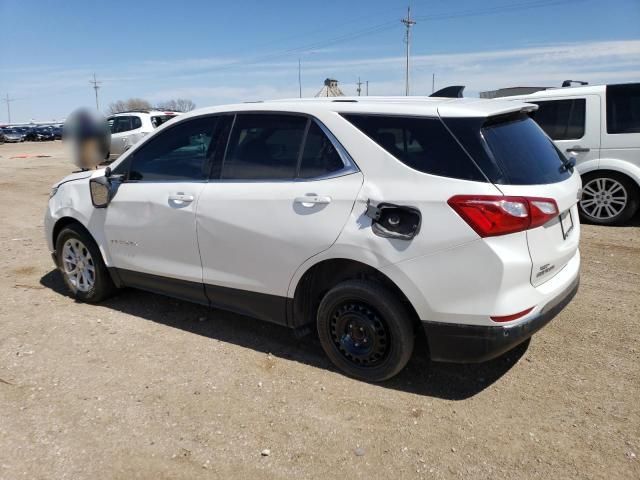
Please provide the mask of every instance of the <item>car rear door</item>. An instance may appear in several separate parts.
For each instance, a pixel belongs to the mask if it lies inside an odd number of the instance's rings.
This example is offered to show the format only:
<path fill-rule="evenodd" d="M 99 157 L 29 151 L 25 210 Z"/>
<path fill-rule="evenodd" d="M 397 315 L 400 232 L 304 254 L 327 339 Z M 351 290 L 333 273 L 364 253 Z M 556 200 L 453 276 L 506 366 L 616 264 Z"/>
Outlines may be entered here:
<path fill-rule="evenodd" d="M 362 183 L 363 178 L 346 153 L 326 129 L 313 119 L 301 115 L 277 113 L 239 113 L 235 118 L 225 157 L 215 164 L 213 178 L 204 188 L 198 204 L 198 234 L 206 293 L 212 303 L 269 321 L 284 323 L 287 290 L 294 272 L 305 260 L 330 247 L 337 238 L 349 216 Z"/>

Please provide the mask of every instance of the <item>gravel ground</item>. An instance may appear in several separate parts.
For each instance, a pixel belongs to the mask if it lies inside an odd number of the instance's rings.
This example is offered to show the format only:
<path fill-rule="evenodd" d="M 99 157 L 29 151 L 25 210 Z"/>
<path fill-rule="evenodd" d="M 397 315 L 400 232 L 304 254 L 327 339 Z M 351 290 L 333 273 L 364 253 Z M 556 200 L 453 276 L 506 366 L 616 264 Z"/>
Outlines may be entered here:
<path fill-rule="evenodd" d="M 582 285 L 572 304 L 527 344 L 489 363 L 472 366 L 429 364 L 419 344 L 410 365 L 396 378 L 383 384 L 367 384 L 343 376 L 331 366 L 314 337 L 298 340 L 285 328 L 139 291 L 126 290 L 98 307 L 77 303 L 65 294 L 61 278 L 53 268 L 43 237 L 42 217 L 51 184 L 73 168 L 65 159 L 59 143 L 0 145 L 1 265 L 0 290 L 0 479 L 68 479 L 319 478 L 583 478 L 624 479 L 640 478 L 640 374 L 640 219 L 625 228 L 582 227 Z M 22 154 L 44 154 L 52 157 L 10 158 Z"/>

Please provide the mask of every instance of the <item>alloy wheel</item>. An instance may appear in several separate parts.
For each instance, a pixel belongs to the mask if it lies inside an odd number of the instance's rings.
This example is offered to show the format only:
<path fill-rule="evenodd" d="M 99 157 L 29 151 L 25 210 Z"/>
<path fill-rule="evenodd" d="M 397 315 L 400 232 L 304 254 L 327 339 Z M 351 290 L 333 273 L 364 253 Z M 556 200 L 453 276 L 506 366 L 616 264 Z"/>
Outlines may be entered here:
<path fill-rule="evenodd" d="M 580 208 L 586 216 L 599 220 L 606 220 L 611 219 L 619 215 L 626 207 L 628 200 L 628 196 L 626 188 L 621 183 L 614 179 L 605 177 L 591 179 L 584 185 L 582 198 L 580 202 Z"/>
<path fill-rule="evenodd" d="M 79 291 L 84 292 L 90 291 L 95 286 L 96 272 L 95 265 L 91 254 L 85 245 L 79 240 L 75 238 L 70 238 L 64 244 L 62 254 L 62 260 L 64 273 L 71 285 Z"/>

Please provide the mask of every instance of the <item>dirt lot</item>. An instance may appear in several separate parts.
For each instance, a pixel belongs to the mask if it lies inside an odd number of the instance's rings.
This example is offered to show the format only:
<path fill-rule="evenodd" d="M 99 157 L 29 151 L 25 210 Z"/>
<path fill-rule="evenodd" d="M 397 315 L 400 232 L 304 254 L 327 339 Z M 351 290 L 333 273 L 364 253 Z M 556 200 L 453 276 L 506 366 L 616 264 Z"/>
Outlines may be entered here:
<path fill-rule="evenodd" d="M 381 385 L 371 385 L 344 377 L 329 364 L 315 338 L 297 340 L 284 328 L 130 289 L 97 307 L 76 303 L 65 294 L 61 279 L 53 268 L 43 237 L 42 217 L 51 184 L 71 170 L 58 143 L 0 145 L 1 264 L 0 291 L 0 479 L 319 478 L 579 478 L 628 479 L 640 477 L 640 219 L 630 227 L 610 228 L 584 226 L 582 242 L 582 282 L 580 291 L 568 308 L 528 344 L 494 361 L 479 366 L 432 365 L 418 352 L 398 378 Z M 51 158 L 10 158 L 20 154 L 49 154 Z"/>

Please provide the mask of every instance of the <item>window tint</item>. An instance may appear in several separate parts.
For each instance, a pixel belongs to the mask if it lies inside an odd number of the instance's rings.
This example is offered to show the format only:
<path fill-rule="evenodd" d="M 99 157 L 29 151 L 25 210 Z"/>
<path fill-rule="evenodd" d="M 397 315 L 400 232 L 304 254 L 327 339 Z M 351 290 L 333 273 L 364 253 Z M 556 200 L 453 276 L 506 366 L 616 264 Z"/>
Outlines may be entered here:
<path fill-rule="evenodd" d="M 629 84 L 625 85 L 613 85 L 607 86 L 606 94 L 607 104 L 607 133 L 613 134 L 630 133 L 640 133 L 640 84 Z"/>
<path fill-rule="evenodd" d="M 556 183 L 569 178 L 571 174 L 563 166 L 563 157 L 552 141 L 542 134 L 539 126 L 528 116 L 506 117 L 501 121 L 487 124 L 482 128 L 482 134 L 495 161 L 503 173 L 501 184 L 530 185 Z"/>
<path fill-rule="evenodd" d="M 132 129 L 136 129 L 141 128 L 142 124 L 141 119 L 138 117 L 134 117 L 136 116 L 132 117 L 131 118 L 132 122 L 131 127 Z"/>
<path fill-rule="evenodd" d="M 137 151 L 133 155 L 129 176 L 129 180 L 146 181 L 171 181 L 200 180 L 205 179 L 208 173 L 205 161 L 211 153 L 212 135 L 218 117 L 205 117 L 188 120 L 168 129 L 151 139 Z"/>
<path fill-rule="evenodd" d="M 470 180 L 487 181 L 473 162 L 447 130 L 439 119 L 429 118 L 373 115 L 344 115 L 348 120 L 389 153 L 408 166 L 422 172 L 442 176 Z"/>
<path fill-rule="evenodd" d="M 276 114 L 238 114 L 231 135 L 227 152 L 222 169 L 222 179 L 291 179 L 295 177 L 303 137 L 307 122 L 307 118 L 300 116 Z"/>
<path fill-rule="evenodd" d="M 112 128 L 112 133 L 119 133 L 128 131 L 132 129 L 131 124 L 131 116 L 121 116 L 119 117 L 115 117 Z"/>
<path fill-rule="evenodd" d="M 532 102 L 539 105 L 539 109 L 529 114 L 553 140 L 562 140 L 579 139 L 583 137 L 585 132 L 585 119 L 586 99 L 567 99 L 563 100 Z"/>
<path fill-rule="evenodd" d="M 344 168 L 344 164 L 342 159 L 333 144 L 316 122 L 311 122 L 306 138 L 301 163 L 299 175 L 300 178 L 313 178 L 333 173 Z"/>

